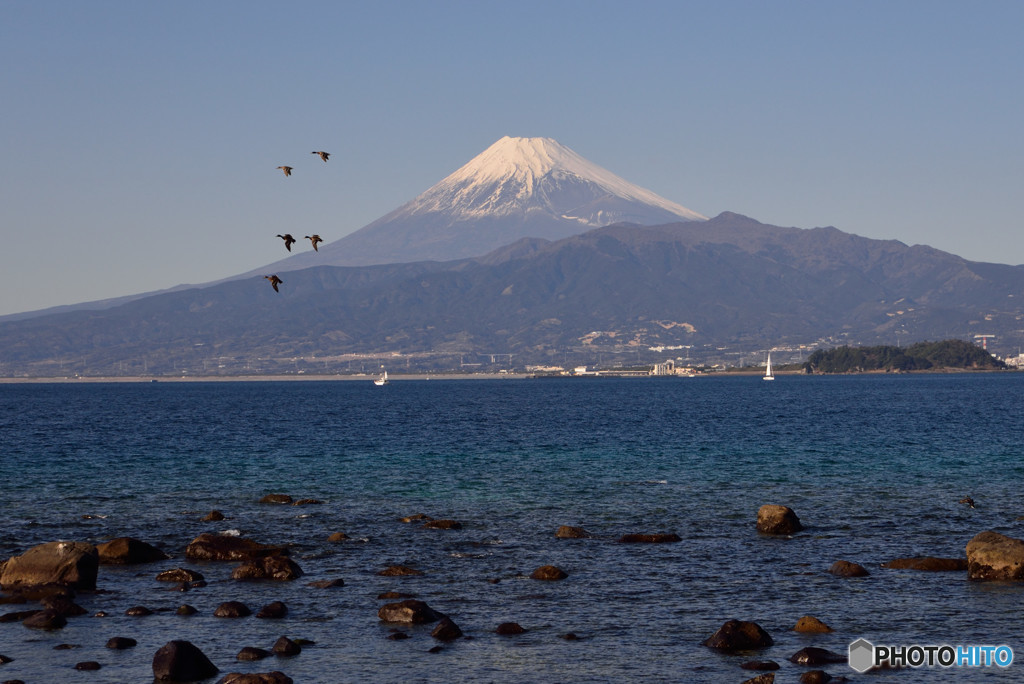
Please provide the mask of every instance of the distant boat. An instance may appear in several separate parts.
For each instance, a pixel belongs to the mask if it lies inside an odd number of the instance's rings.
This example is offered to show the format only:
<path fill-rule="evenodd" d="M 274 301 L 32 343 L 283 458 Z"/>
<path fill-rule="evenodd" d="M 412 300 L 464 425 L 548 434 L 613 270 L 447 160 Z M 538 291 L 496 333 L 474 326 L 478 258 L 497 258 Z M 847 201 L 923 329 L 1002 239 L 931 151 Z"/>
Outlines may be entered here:
<path fill-rule="evenodd" d="M 384 370 L 380 377 L 373 381 L 375 385 L 380 386 L 385 385 L 389 383 L 387 372 L 388 371 Z"/>
<path fill-rule="evenodd" d="M 771 357 L 769 351 L 768 355 L 765 374 L 762 380 L 766 380 L 770 381 L 775 379 L 773 373 L 771 363 Z"/>

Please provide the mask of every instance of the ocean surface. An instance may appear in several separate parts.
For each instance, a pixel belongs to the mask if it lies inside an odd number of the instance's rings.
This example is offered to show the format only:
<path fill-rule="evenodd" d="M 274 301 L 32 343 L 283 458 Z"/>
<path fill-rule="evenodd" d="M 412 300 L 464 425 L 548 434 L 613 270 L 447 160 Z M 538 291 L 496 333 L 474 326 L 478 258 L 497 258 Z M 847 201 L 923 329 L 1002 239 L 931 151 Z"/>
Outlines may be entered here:
<path fill-rule="evenodd" d="M 1024 373 L 826 377 L 782 376 L 770 384 L 757 377 L 394 381 L 386 387 L 348 381 L 0 385 L 0 560 L 42 543 L 66 538 L 94 543 L 129 535 L 160 547 L 174 558 L 135 567 L 101 566 L 97 593 L 80 593 L 75 600 L 89 612 L 51 633 L 0 622 L 0 653 L 15 660 L 0 667 L 0 682 L 152 682 L 152 655 L 168 641 L 183 638 L 197 645 L 224 673 L 282 671 L 300 682 L 740 682 L 757 674 L 739 667 L 744 661 L 771 659 L 781 664 L 775 682 L 796 682 L 807 669 L 786 660 L 805 645 L 844 653 L 861 636 L 876 644 L 1010 645 L 1019 658 L 1008 668 L 926 668 L 860 676 L 844 663 L 816 668 L 864 682 L 1023 681 L 1022 584 L 970 582 L 965 574 L 882 569 L 888 559 L 916 556 L 963 557 L 966 543 L 984 529 L 1024 538 Z M 305 576 L 289 583 L 231 581 L 232 563 L 192 563 L 183 558 L 186 545 L 203 531 L 236 534 L 266 543 L 289 544 Z M 453 619 L 468 637 L 442 644 L 429 635 L 434 625 L 396 626 L 378 621 L 386 590 L 412 594 Z M 724 655 L 700 645 L 728 619 L 754 620 L 772 635 L 776 645 L 757 652 Z M 757 509 L 768 502 L 792 507 L 807 529 L 789 538 L 767 537 L 755 532 Z M 297 657 L 238 663 L 235 656 L 245 645 L 269 649 L 279 636 L 312 640 Z M 284 620 L 213 618 L 214 608 L 233 599 L 254 609 L 278 599 L 290 608 Z M 183 593 L 153 577 L 176 566 L 203 572 L 209 585 Z M 399 519 L 418 513 L 462 522 L 460 530 L 432 530 Z M 678 533 L 681 543 L 618 544 L 624 533 Z M 844 580 L 827 573 L 837 559 L 868 567 L 870 577 Z M 791 630 L 803 615 L 817 616 L 835 631 L 804 636 Z M 259 504 L 268 492 L 323 501 L 303 506 Z M 550 563 L 569 573 L 555 583 L 529 579 L 532 570 Z M 397 563 L 424 571 L 422 577 L 382 577 L 377 572 Z M 138 647 L 117 652 L 104 647 L 115 635 L 138 639 Z M 555 539 L 560 525 L 582 526 L 589 539 Z M 515 621 L 528 631 L 512 637 L 495 634 L 498 624 Z M 344 587 L 316 589 L 308 581 L 343 578 Z M 98 661 L 103 669 L 87 673 L 72 669 L 80 661 Z M 137 604 L 156 611 L 145 618 L 124 615 Z M 214 508 L 228 517 L 219 523 L 199 520 Z M 174 613 L 184 602 L 200 610 L 189 618 Z M 348 534 L 346 542 L 327 542 L 334 531 Z M 0 604 L 0 614 L 32 607 Z M 397 626 L 411 638 L 388 640 Z M 957 502 L 967 495 L 978 503 L 973 509 Z"/>

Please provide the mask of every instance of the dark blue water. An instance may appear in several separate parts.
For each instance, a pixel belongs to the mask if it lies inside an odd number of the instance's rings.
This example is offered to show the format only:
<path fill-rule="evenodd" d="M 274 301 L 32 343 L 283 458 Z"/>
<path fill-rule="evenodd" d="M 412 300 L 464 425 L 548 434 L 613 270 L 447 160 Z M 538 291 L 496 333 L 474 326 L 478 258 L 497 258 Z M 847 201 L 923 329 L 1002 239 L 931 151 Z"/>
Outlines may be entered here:
<path fill-rule="evenodd" d="M 55 632 L 34 632 L 15 622 L 0 624 L 0 653 L 16 659 L 0 668 L 0 680 L 138 682 L 152 680 L 152 654 L 170 639 L 190 639 L 224 672 L 284 671 L 298 682 L 499 682 L 741 681 L 753 675 L 738 665 L 754 657 L 780 662 L 776 682 L 795 681 L 805 669 L 785 660 L 804 645 L 842 652 L 859 636 L 880 644 L 1009 644 L 1022 660 L 1006 670 L 914 670 L 872 676 L 868 681 L 1017 681 L 1024 662 L 1018 627 L 1024 586 L 968 582 L 964 573 L 926 573 L 880 569 L 887 559 L 923 555 L 962 558 L 967 540 L 986 528 L 1024 538 L 1023 374 L 897 376 L 734 378 L 397 381 L 381 389 L 368 382 L 259 382 L 0 385 L 0 559 L 59 538 L 97 543 L 126 534 L 155 544 L 176 557 L 169 561 L 128 568 L 101 567 L 98 592 L 77 597 L 89 613 Z M 205 531 L 235 533 L 269 543 L 288 544 L 306 576 L 289 583 L 241 583 L 229 579 L 233 564 L 191 564 L 182 557 L 186 543 Z M 376 614 L 388 589 L 410 593 L 450 616 L 468 636 L 432 654 L 431 626 L 404 628 L 413 638 L 394 642 Z M 777 644 L 756 654 L 721 655 L 700 644 L 730 618 L 757 621 Z M 792 506 L 808 529 L 792 538 L 767 538 L 754 531 L 757 509 L 766 502 Z M 216 605 L 238 599 L 255 608 L 279 599 L 291 609 L 285 621 L 213 618 Z M 269 648 L 280 635 L 316 641 L 295 658 L 236 663 L 243 646 Z M 158 571 L 181 566 L 199 568 L 210 585 L 183 594 L 153 580 Z M 673 531 L 682 543 L 638 546 L 616 543 L 620 535 Z M 463 522 L 462 530 L 430 530 L 398 519 L 418 512 Z M 839 559 L 857 561 L 873 573 L 862 579 L 837 579 L 826 572 Z M 321 506 L 269 506 L 256 503 L 266 492 L 323 500 Z M 805 636 L 790 630 L 807 613 L 833 626 L 832 634 Z M 554 584 L 527 579 L 535 567 L 559 565 L 570 577 Z M 375 574 L 393 563 L 416 567 L 426 574 L 405 580 Z M 559 525 L 583 526 L 592 539 L 556 540 Z M 112 636 L 132 636 L 139 647 L 115 653 L 103 647 Z M 497 636 L 494 628 L 511 620 L 530 631 L 517 637 Z M 327 590 L 306 586 L 308 581 L 341 577 L 346 586 Z M 158 612 L 146 618 L 126 617 L 123 611 L 140 603 Z M 71 667 L 84 660 L 100 661 L 101 671 L 80 674 Z M 219 524 L 199 521 L 212 508 L 229 516 Z M 191 619 L 173 613 L 182 602 L 200 609 Z M 831 665 L 829 672 L 862 679 L 845 665 Z M 326 536 L 340 530 L 351 539 L 329 544 Z M 974 510 L 957 502 L 968 494 L 978 502 Z"/>

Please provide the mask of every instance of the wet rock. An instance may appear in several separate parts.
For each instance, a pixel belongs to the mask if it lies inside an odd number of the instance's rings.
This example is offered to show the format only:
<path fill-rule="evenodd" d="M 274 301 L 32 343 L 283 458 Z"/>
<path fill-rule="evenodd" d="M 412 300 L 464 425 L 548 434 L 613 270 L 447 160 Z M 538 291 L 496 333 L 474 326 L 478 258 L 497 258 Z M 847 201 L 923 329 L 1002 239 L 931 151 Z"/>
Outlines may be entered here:
<path fill-rule="evenodd" d="M 729 620 L 722 625 L 717 632 L 702 643 L 707 647 L 723 651 L 732 651 L 764 648 L 773 645 L 773 641 L 769 634 L 756 623 L 747 621 Z"/>
<path fill-rule="evenodd" d="M 33 547 L 21 555 L 9 558 L 0 568 L 0 585 L 6 589 L 23 585 L 42 585 L 51 584 L 66 585 L 81 589 L 95 589 L 99 562 L 99 557 L 95 546 L 82 542 L 60 541 L 46 543 Z"/>
<path fill-rule="evenodd" d="M 199 572 L 189 569 L 181 567 L 164 571 L 157 574 L 155 578 L 157 581 L 176 582 L 188 583 L 205 580 L 204 576 Z"/>
<path fill-rule="evenodd" d="M 834 652 L 822 648 L 814 647 L 806 647 L 798 651 L 788 658 L 789 661 L 800 665 L 806 665 L 810 666 L 848 662 L 848 655 Z"/>
<path fill-rule="evenodd" d="M 764 661 L 749 661 L 739 665 L 742 669 L 758 671 L 773 671 L 777 670 L 781 667 L 777 662 L 769 660 Z"/>
<path fill-rule="evenodd" d="M 293 498 L 286 494 L 267 494 L 260 499 L 258 503 L 265 504 L 270 504 L 285 505 L 293 503 Z"/>
<path fill-rule="evenodd" d="M 75 649 L 80 648 L 80 645 L 64 643 L 53 646 L 53 650 L 71 650 Z"/>
<path fill-rule="evenodd" d="M 834 630 L 814 616 L 804 616 L 798 620 L 792 631 L 807 633 L 828 633 Z"/>
<path fill-rule="evenodd" d="M 560 635 L 559 638 L 568 641 L 576 641 L 581 640 L 579 636 L 572 632 Z"/>
<path fill-rule="evenodd" d="M 761 674 L 742 682 L 742 684 L 774 684 L 775 676 L 774 672 L 766 672 L 768 673 Z"/>
<path fill-rule="evenodd" d="M 75 617 L 83 615 L 87 613 L 86 609 L 80 606 L 66 596 L 58 595 L 53 595 L 43 598 L 41 602 L 44 609 L 48 609 L 66 617 Z"/>
<path fill-rule="evenodd" d="M 140 540 L 130 537 L 120 537 L 98 545 L 97 550 L 100 564 L 109 565 L 128 565 L 145 563 L 169 559 L 168 555 L 158 548 Z"/>
<path fill-rule="evenodd" d="M 869 576 L 870 573 L 860 564 L 843 560 L 838 560 L 830 567 L 828 572 L 838 577 L 860 577 Z"/>
<path fill-rule="evenodd" d="M 915 558 L 899 558 L 882 564 L 880 567 L 890 569 L 909 569 L 923 571 L 934 571 L 938 572 L 947 571 L 962 571 L 968 569 L 968 559 L 952 558 L 917 557 Z"/>
<path fill-rule="evenodd" d="M 965 547 L 968 564 L 968 578 L 974 580 L 1024 580 L 1024 541 L 991 531 L 984 531 L 972 538 Z"/>
<path fill-rule="evenodd" d="M 804 528 L 793 510 L 786 506 L 767 504 L 758 508 L 756 530 L 764 534 L 787 535 L 798 532 Z"/>
<path fill-rule="evenodd" d="M 176 615 L 188 616 L 196 614 L 199 611 L 194 607 L 187 604 L 183 604 L 176 609 Z"/>
<path fill-rule="evenodd" d="M 293 501 L 291 505 L 295 506 L 316 505 L 320 505 L 324 503 L 322 500 L 311 498 L 304 498 L 294 501 Z"/>
<path fill-rule="evenodd" d="M 400 602 L 386 604 L 379 609 L 378 616 L 380 620 L 386 622 L 419 624 L 437 621 L 443 616 L 429 607 L 425 602 L 414 599 L 407 599 Z"/>
<path fill-rule="evenodd" d="M 344 587 L 344 580 L 340 578 L 330 580 L 318 580 L 307 583 L 307 586 L 324 589 L 329 588 Z"/>
<path fill-rule="evenodd" d="M 237 654 L 236 659 L 240 661 L 252 661 L 265 659 L 273 654 L 269 651 L 254 647 L 245 647 Z"/>
<path fill-rule="evenodd" d="M 567 573 L 556 566 L 550 565 L 545 565 L 534 570 L 530 577 L 535 580 L 550 581 L 555 581 L 564 579 L 568 577 Z"/>
<path fill-rule="evenodd" d="M 417 513 L 419 514 L 415 514 L 401 518 L 399 522 L 408 523 L 431 520 L 433 519 L 429 516 L 422 513 Z"/>
<path fill-rule="evenodd" d="M 279 619 L 284 618 L 287 614 L 288 610 L 285 604 L 280 601 L 275 601 L 264 606 L 257 612 L 256 617 L 263 619 Z"/>
<path fill-rule="evenodd" d="M 441 519 L 437 520 L 429 520 L 422 526 L 427 529 L 458 530 L 463 528 L 462 524 L 458 521 L 446 519 Z"/>
<path fill-rule="evenodd" d="M 201 650 L 188 641 L 182 640 L 175 640 L 169 642 L 159 649 L 154 656 L 152 666 L 155 680 L 159 682 L 187 682 L 211 678 L 216 675 L 219 671 Z"/>
<path fill-rule="evenodd" d="M 394 591 L 387 591 L 389 592 L 384 592 L 378 595 L 377 598 L 383 600 L 392 600 L 399 599 L 416 598 L 416 594 L 412 594 Z"/>
<path fill-rule="evenodd" d="M 143 606 L 134 606 L 125 611 L 125 616 L 147 616 L 152 615 L 153 611 L 147 607 Z"/>
<path fill-rule="evenodd" d="M 456 623 L 446 616 L 442 618 L 438 625 L 434 629 L 430 635 L 434 638 L 443 641 L 449 641 L 457 639 L 463 636 L 463 633 Z"/>
<path fill-rule="evenodd" d="M 41 611 L 37 609 L 21 611 L 13 611 L 0 615 L 0 623 L 21 622 Z"/>
<path fill-rule="evenodd" d="M 229 601 L 220 604 L 214 612 L 214 617 L 233 618 L 245 617 L 251 615 L 251 611 L 244 603 L 237 601 Z"/>
<path fill-rule="evenodd" d="M 282 635 L 275 643 L 272 648 L 273 653 L 279 656 L 291 657 L 301 653 L 301 646 L 296 642 Z"/>
<path fill-rule="evenodd" d="M 0 654 L 0 665 L 9 663 L 13 661 L 13 658 Z"/>
<path fill-rule="evenodd" d="M 224 515 L 221 511 L 217 510 L 211 510 L 208 514 L 201 519 L 201 521 L 206 522 L 212 522 L 221 521 L 225 519 Z"/>
<path fill-rule="evenodd" d="M 95 661 L 85 661 L 77 663 L 74 667 L 74 669 L 82 671 L 95 671 L 101 669 L 101 664 Z"/>
<path fill-rule="evenodd" d="M 834 679 L 828 673 L 822 670 L 812 670 L 801 674 L 799 680 L 800 684 L 824 684 Z"/>
<path fill-rule="evenodd" d="M 228 673 L 218 680 L 217 684 L 293 684 L 293 679 L 279 671 L 273 671 L 268 673 Z"/>
<path fill-rule="evenodd" d="M 303 571 L 297 563 L 284 556 L 273 555 L 256 558 L 246 562 L 234 570 L 231 575 L 231 579 L 242 580 L 262 580 L 291 581 L 303 575 Z"/>
<path fill-rule="evenodd" d="M 48 610 L 44 610 L 36 611 L 21 622 L 24 626 L 31 629 L 50 630 L 62 629 L 67 623 L 67 618 L 54 611 Z"/>
<path fill-rule="evenodd" d="M 518 635 L 526 632 L 527 630 L 515 622 L 507 622 L 499 625 L 496 630 L 496 633 L 500 635 Z"/>
<path fill-rule="evenodd" d="M 327 541 L 333 543 L 344 541 L 349 539 L 348 535 L 342 532 L 335 532 L 328 536 Z"/>
<path fill-rule="evenodd" d="M 564 525 L 558 528 L 555 533 L 555 538 L 568 539 L 590 538 L 591 536 L 584 528 Z"/>
<path fill-rule="evenodd" d="M 136 639 L 125 637 L 112 637 L 106 644 L 106 648 L 116 650 L 122 650 L 135 647 L 137 643 Z"/>
<path fill-rule="evenodd" d="M 671 543 L 680 542 L 683 540 L 676 534 L 672 534 L 658 533 L 656 534 L 627 534 L 619 538 L 618 543 Z"/>
<path fill-rule="evenodd" d="M 414 576 L 423 575 L 423 572 L 406 566 L 398 565 L 394 565 L 376 573 L 381 576 Z"/>
<path fill-rule="evenodd" d="M 410 635 L 404 632 L 399 631 L 389 634 L 387 638 L 390 640 L 402 640 L 410 638 Z"/>
<path fill-rule="evenodd" d="M 257 558 L 274 555 L 288 555 L 290 551 L 286 547 L 266 545 L 247 538 L 203 533 L 186 546 L 185 556 L 190 560 L 197 561 L 245 561 Z"/>

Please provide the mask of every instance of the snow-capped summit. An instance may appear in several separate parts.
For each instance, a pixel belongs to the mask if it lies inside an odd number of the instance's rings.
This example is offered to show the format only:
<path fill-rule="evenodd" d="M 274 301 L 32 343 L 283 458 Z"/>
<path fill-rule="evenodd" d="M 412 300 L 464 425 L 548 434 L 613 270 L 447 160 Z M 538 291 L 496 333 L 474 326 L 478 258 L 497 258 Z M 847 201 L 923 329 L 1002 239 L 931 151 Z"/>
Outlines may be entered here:
<path fill-rule="evenodd" d="M 526 237 L 559 239 L 611 224 L 623 222 L 650 225 L 687 221 L 704 221 L 706 217 L 633 184 L 587 160 L 551 138 L 505 137 L 500 139 L 455 172 L 404 205 L 359 230 L 332 243 L 321 245 L 317 254 L 300 254 L 270 265 L 278 270 L 292 270 L 314 265 L 361 265 L 429 260 L 446 260 L 477 256 Z"/>

